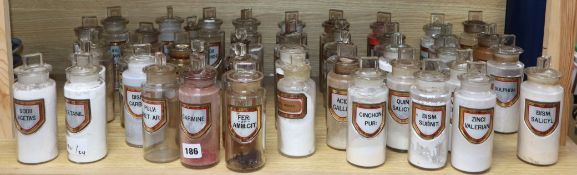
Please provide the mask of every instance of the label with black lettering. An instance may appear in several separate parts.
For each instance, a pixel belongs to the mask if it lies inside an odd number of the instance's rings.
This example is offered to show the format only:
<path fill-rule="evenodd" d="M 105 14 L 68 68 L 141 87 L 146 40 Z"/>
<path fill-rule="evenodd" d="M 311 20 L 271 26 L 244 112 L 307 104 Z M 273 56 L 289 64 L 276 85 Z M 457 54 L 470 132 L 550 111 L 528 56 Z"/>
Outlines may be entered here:
<path fill-rule="evenodd" d="M 218 63 L 219 59 L 220 46 L 220 42 L 212 42 L 214 43 L 210 43 L 208 47 L 208 56 L 209 64 L 214 66 L 215 63 Z"/>
<path fill-rule="evenodd" d="M 345 122 L 347 121 L 348 113 L 348 102 L 347 89 L 340 89 L 334 88 L 329 86 L 328 89 L 329 94 L 328 97 L 328 107 L 331 116 L 336 120 L 340 122 Z"/>
<path fill-rule="evenodd" d="M 530 130 L 536 135 L 542 137 L 547 136 L 554 132 L 559 124 L 560 102 L 540 102 L 527 99 L 525 100 L 524 119 L 525 123 Z"/>
<path fill-rule="evenodd" d="M 121 44 L 124 44 L 120 42 L 112 42 L 110 46 L 110 53 L 115 63 L 118 63 L 120 60 L 122 56 L 122 51 Z"/>
<path fill-rule="evenodd" d="M 89 125 L 91 121 L 91 113 L 90 100 L 88 99 L 84 99 L 80 100 L 76 99 L 65 98 L 66 121 L 67 131 L 73 133 L 77 133 L 81 131 Z"/>
<path fill-rule="evenodd" d="M 187 135 L 192 138 L 198 138 L 204 135 L 210 128 L 212 124 L 211 117 L 211 103 L 201 104 L 190 104 L 181 102 L 182 126 L 186 132 Z"/>
<path fill-rule="evenodd" d="M 46 119 L 45 114 L 45 106 L 44 99 L 30 100 L 22 100 L 14 99 L 15 117 L 15 124 L 18 131 L 25 135 L 33 134 L 39 130 L 44 124 Z"/>
<path fill-rule="evenodd" d="M 259 104 L 259 106 L 252 106 L 248 107 L 242 106 L 228 106 L 229 119 L 228 126 L 232 136 L 234 138 L 242 143 L 252 142 L 258 134 L 261 127 L 262 108 Z"/>
<path fill-rule="evenodd" d="M 143 120 L 144 128 L 147 132 L 154 132 L 161 128 L 166 124 L 167 120 L 166 112 L 167 108 L 166 105 L 167 107 L 166 101 L 162 99 L 146 98 L 142 98 L 142 116 Z"/>
<path fill-rule="evenodd" d="M 131 117 L 136 118 L 141 118 L 142 116 L 142 108 L 141 89 L 139 88 L 131 87 L 125 85 L 124 88 L 125 93 L 124 99 L 125 97 L 125 104 L 127 108 L 127 110 Z"/>
<path fill-rule="evenodd" d="M 430 106 L 412 102 L 412 122 L 413 128 L 418 135 L 423 139 L 428 140 L 434 139 L 442 133 L 446 126 L 446 105 L 438 106 Z"/>
<path fill-rule="evenodd" d="M 409 92 L 397 91 L 389 89 L 389 96 L 388 111 L 395 122 L 396 122 L 400 124 L 408 124 L 408 119 L 410 116 L 410 108 L 411 110 L 410 103 L 410 94 Z"/>
<path fill-rule="evenodd" d="M 366 138 L 370 138 L 374 137 L 380 133 L 383 129 L 385 124 L 385 116 L 384 118 L 386 102 L 375 104 L 366 104 L 355 102 L 353 102 L 352 107 L 352 123 L 356 131 L 362 136 Z"/>
<path fill-rule="evenodd" d="M 494 108 L 481 109 L 477 109 L 469 108 L 463 106 L 459 106 L 459 129 L 461 133 L 470 143 L 475 144 L 480 144 L 489 138 L 493 130 L 493 124 Z"/>
<path fill-rule="evenodd" d="M 520 86 L 522 79 L 521 77 L 506 77 L 494 76 L 493 74 L 493 76 L 495 80 L 493 86 L 493 90 L 495 91 L 497 98 L 497 105 L 504 108 L 509 107 L 516 103 L 519 97 L 519 92 Z"/>
<path fill-rule="evenodd" d="M 291 119 L 300 119 L 304 118 L 307 114 L 307 98 L 305 94 L 299 93 L 298 94 L 286 93 L 281 91 L 277 91 L 277 95 L 278 113 L 280 117 Z"/>

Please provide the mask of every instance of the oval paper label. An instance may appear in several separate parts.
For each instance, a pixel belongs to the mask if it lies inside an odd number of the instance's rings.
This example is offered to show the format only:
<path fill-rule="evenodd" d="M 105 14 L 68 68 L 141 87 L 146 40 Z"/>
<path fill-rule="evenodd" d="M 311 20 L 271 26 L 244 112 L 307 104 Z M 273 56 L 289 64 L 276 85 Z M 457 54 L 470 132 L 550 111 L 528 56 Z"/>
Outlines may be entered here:
<path fill-rule="evenodd" d="M 212 121 L 211 120 L 211 103 L 201 104 L 189 104 L 181 102 L 182 122 L 182 126 L 185 130 L 187 135 L 192 138 L 199 138 L 207 132 L 211 126 Z"/>
<path fill-rule="evenodd" d="M 81 131 L 89 125 L 91 121 L 91 114 L 90 101 L 89 99 L 85 99 L 81 100 L 65 98 L 66 104 L 65 103 L 66 115 L 66 122 L 67 130 L 72 133 L 77 133 Z"/>
<path fill-rule="evenodd" d="M 279 91 L 277 91 L 278 109 L 278 113 L 280 117 L 291 119 L 300 119 L 304 118 L 307 114 L 307 99 L 306 95 L 302 94 L 303 93 L 295 94 L 287 93 Z"/>
<path fill-rule="evenodd" d="M 376 104 L 365 104 L 353 102 L 352 107 L 352 122 L 355 129 L 360 135 L 366 138 L 370 138 L 374 137 L 380 133 L 383 129 L 385 124 L 385 116 L 384 118 L 385 110 L 385 102 Z"/>
<path fill-rule="evenodd" d="M 244 107 L 238 106 L 229 106 L 228 109 L 229 116 L 228 123 L 228 127 L 231 133 L 232 137 L 237 139 L 242 143 L 252 142 L 259 132 L 261 127 L 261 121 L 262 113 L 261 106 Z"/>
<path fill-rule="evenodd" d="M 525 123 L 530 130 L 536 135 L 542 137 L 547 136 L 554 132 L 557 127 L 559 122 L 560 102 L 540 102 L 526 99 L 525 104 L 525 109 L 524 119 Z"/>
<path fill-rule="evenodd" d="M 446 105 L 440 106 L 429 106 L 416 103 L 412 103 L 412 123 L 413 127 L 416 132 L 422 139 L 429 140 L 433 139 L 440 135 L 445 128 L 446 124 Z"/>
<path fill-rule="evenodd" d="M 125 97 L 125 104 L 127 108 L 129 114 L 134 118 L 141 118 L 142 116 L 142 108 L 141 89 L 139 88 L 131 87 L 125 85 L 124 88 L 125 93 L 124 99 Z"/>
<path fill-rule="evenodd" d="M 494 90 L 497 96 L 497 105 L 498 105 L 505 108 L 511 106 L 516 103 L 519 97 L 519 92 L 521 80 L 521 77 L 507 77 L 493 76 L 495 79 L 493 86 L 493 90 Z"/>
<path fill-rule="evenodd" d="M 142 116 L 144 127 L 144 129 L 148 132 L 154 132 L 161 128 L 165 125 L 167 121 L 166 117 L 166 110 L 167 110 L 166 106 L 166 101 L 161 99 L 146 98 L 142 98 Z"/>
<path fill-rule="evenodd" d="M 388 111 L 393 119 L 398 123 L 401 124 L 408 124 L 408 119 L 410 116 L 410 96 L 409 92 L 396 91 L 394 90 L 389 89 L 389 98 L 387 98 L 391 101 L 388 103 Z"/>
<path fill-rule="evenodd" d="M 15 124 L 18 131 L 25 135 L 29 135 L 34 133 L 38 131 L 42 127 L 46 120 L 45 113 L 45 108 L 44 99 L 32 100 L 22 100 L 14 99 L 15 119 Z"/>
<path fill-rule="evenodd" d="M 493 122 L 494 108 L 482 109 L 474 109 L 461 106 L 459 108 L 459 129 L 462 134 L 470 143 L 477 144 L 483 143 L 491 134 L 493 130 Z"/>
<path fill-rule="evenodd" d="M 331 116 L 336 120 L 340 122 L 345 122 L 347 121 L 348 113 L 348 102 L 347 89 L 340 89 L 334 88 L 329 86 L 328 91 L 329 92 L 328 99 L 328 107 Z"/>

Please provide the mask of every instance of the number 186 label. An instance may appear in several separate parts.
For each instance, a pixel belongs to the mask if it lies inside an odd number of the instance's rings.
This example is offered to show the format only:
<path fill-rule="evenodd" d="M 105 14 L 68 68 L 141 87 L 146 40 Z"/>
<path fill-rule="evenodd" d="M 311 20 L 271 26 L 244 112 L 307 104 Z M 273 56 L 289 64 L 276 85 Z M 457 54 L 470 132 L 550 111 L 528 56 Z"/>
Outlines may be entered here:
<path fill-rule="evenodd" d="M 202 149 L 200 144 L 191 144 L 183 143 L 182 146 L 183 151 L 182 154 L 184 158 L 190 158 L 194 159 L 198 158 L 202 158 Z"/>

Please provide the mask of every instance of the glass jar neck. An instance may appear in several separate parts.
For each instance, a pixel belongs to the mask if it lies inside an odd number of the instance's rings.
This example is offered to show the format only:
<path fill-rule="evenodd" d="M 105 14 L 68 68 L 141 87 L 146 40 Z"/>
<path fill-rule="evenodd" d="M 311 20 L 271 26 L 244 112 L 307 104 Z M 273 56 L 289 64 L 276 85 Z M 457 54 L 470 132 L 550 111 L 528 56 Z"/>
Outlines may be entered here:
<path fill-rule="evenodd" d="M 47 82 L 50 78 L 49 77 L 49 73 L 38 73 L 40 74 L 22 75 L 18 76 L 18 82 L 24 84 L 39 84 Z"/>
<path fill-rule="evenodd" d="M 434 82 L 417 79 L 416 81 L 416 85 L 417 89 L 418 89 L 425 92 L 445 92 L 446 90 L 446 84 L 444 81 L 440 82 Z"/>
<path fill-rule="evenodd" d="M 208 80 L 190 79 L 184 79 L 184 83 L 187 87 L 188 86 L 196 88 L 207 88 L 215 85 L 216 84 L 216 80 L 212 79 L 213 80 Z"/>
<path fill-rule="evenodd" d="M 259 80 L 260 81 L 246 82 L 230 82 L 230 87 L 231 91 L 238 93 L 251 93 L 256 91 L 260 89 L 261 87 L 261 81 Z"/>

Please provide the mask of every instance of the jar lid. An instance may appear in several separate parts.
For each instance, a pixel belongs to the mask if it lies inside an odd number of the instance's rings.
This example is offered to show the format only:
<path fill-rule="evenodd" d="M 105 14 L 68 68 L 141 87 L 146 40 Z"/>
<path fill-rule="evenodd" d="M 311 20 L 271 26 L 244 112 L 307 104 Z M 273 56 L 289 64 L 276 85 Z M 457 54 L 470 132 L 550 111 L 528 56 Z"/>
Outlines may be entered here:
<path fill-rule="evenodd" d="M 484 28 L 482 33 L 478 34 L 478 45 L 482 47 L 488 47 L 486 48 L 495 47 L 499 45 L 500 39 L 501 36 L 496 32 L 496 24 L 494 23 L 490 23 L 492 24 L 487 24 L 482 27 Z"/>
<path fill-rule="evenodd" d="M 334 28 L 335 22 L 335 20 L 343 18 L 344 14 L 343 10 L 335 9 L 329 9 L 329 18 L 327 20 L 322 23 L 322 27 L 326 29 L 330 29 Z"/>
<path fill-rule="evenodd" d="M 203 8 L 203 19 L 199 22 L 200 28 L 206 30 L 210 30 L 219 29 L 223 22 L 222 20 L 217 18 L 216 15 L 216 8 L 214 7 L 207 7 Z"/>
<path fill-rule="evenodd" d="M 107 7 L 107 18 L 103 19 L 101 22 L 103 25 L 107 33 L 123 33 L 127 32 L 127 28 L 126 26 L 129 22 L 129 20 L 121 16 L 121 7 L 119 6 L 114 6 L 112 7 Z"/>
<path fill-rule="evenodd" d="M 351 35 L 349 31 L 345 30 L 340 30 L 337 32 L 335 32 L 335 42 L 344 43 L 351 43 Z"/>
<path fill-rule="evenodd" d="M 390 23 L 391 21 L 392 16 L 390 12 L 384 12 L 381 11 L 377 12 L 377 20 L 370 25 L 370 27 L 373 31 L 377 31 L 383 33 L 385 33 L 384 29 L 386 23 Z"/>
<path fill-rule="evenodd" d="M 456 60 L 451 63 L 451 67 L 449 67 L 453 70 L 467 70 L 468 63 L 474 60 L 473 59 L 472 49 L 456 49 Z"/>
<path fill-rule="evenodd" d="M 155 27 L 154 29 L 154 24 L 151 22 L 140 22 L 137 29 L 135 31 L 136 39 L 137 39 L 139 43 L 155 43 L 158 41 L 158 37 L 160 33 Z"/>
<path fill-rule="evenodd" d="M 464 73 L 458 76 L 459 80 L 464 84 L 466 84 L 476 86 L 490 86 L 493 80 L 493 78 L 492 77 L 487 75 L 486 69 L 486 62 L 482 61 L 476 61 L 472 62 L 473 61 L 466 63 L 466 73 Z"/>
<path fill-rule="evenodd" d="M 342 18 L 343 19 L 336 19 L 334 22 L 334 31 L 345 30 L 349 30 L 350 26 L 350 24 L 346 19 Z"/>
<path fill-rule="evenodd" d="M 198 17 L 196 16 L 190 16 L 186 18 L 186 24 L 184 28 L 187 31 L 191 31 L 200 29 L 199 28 L 198 22 L 199 24 Z"/>
<path fill-rule="evenodd" d="M 303 32 L 306 25 L 303 21 L 299 20 L 299 12 L 297 11 L 286 11 L 284 20 L 279 22 L 277 26 L 281 29 L 280 33 L 282 34 L 286 33 L 299 32 Z"/>
<path fill-rule="evenodd" d="M 392 61 L 391 66 L 392 64 L 392 75 L 395 76 L 414 76 L 414 73 L 419 70 L 420 62 L 415 56 L 415 49 L 413 48 L 407 47 L 405 48 L 398 48 L 398 59 Z"/>
<path fill-rule="evenodd" d="M 233 68 L 232 72 L 226 74 L 228 82 L 235 83 L 249 83 L 261 81 L 263 78 L 263 73 L 257 71 L 257 63 L 253 60 L 240 60 L 242 61 L 237 61 L 233 63 Z"/>
<path fill-rule="evenodd" d="M 147 83 L 156 84 L 176 83 L 177 81 L 176 70 L 176 66 L 172 64 L 168 63 L 166 63 L 166 56 L 161 52 L 156 52 L 155 55 L 154 60 L 154 64 L 146 66 L 143 70 L 146 74 Z"/>
<path fill-rule="evenodd" d="M 467 20 L 463 22 L 464 30 L 467 33 L 479 33 L 483 31 L 486 24 L 483 20 L 482 17 L 483 12 L 481 11 L 469 11 L 468 14 L 468 20 Z"/>
<path fill-rule="evenodd" d="M 498 46 L 493 48 L 494 54 L 494 58 L 496 61 L 507 62 L 515 62 L 519 60 L 519 55 L 523 53 L 524 51 L 523 49 L 515 45 L 516 40 L 516 36 L 512 34 L 505 34 L 507 35 L 502 35 Z"/>
<path fill-rule="evenodd" d="M 289 55 L 301 54 L 306 55 L 306 49 L 304 46 L 297 44 L 282 44 L 279 48 L 279 57 L 282 61 L 287 63 L 290 62 L 291 57 Z"/>
<path fill-rule="evenodd" d="M 143 73 L 143 68 L 151 64 L 154 64 L 154 56 L 151 55 L 151 49 L 150 44 L 146 43 L 144 44 L 134 44 L 130 47 L 132 47 L 132 54 L 127 58 L 128 66 L 128 71 L 134 72 L 137 73 Z"/>
<path fill-rule="evenodd" d="M 441 13 L 431 13 L 430 18 L 430 23 L 423 26 L 423 30 L 428 36 L 432 36 L 433 37 L 441 33 L 441 29 L 442 27 L 445 23 L 444 18 L 445 18 L 445 14 Z"/>
<path fill-rule="evenodd" d="M 260 21 L 252 16 L 252 9 L 242 9 L 241 12 L 241 17 L 233 20 L 232 23 L 233 24 L 235 28 L 248 28 L 252 29 L 252 28 L 256 29 L 261 23 Z"/>
<path fill-rule="evenodd" d="M 78 40 L 87 41 L 97 41 L 100 39 L 101 35 L 103 32 L 103 27 L 99 26 L 97 17 L 95 16 L 82 16 L 82 25 L 75 28 L 74 30 Z"/>
<path fill-rule="evenodd" d="M 66 67 L 65 73 L 66 71 L 67 79 L 71 82 L 87 82 L 94 81 L 98 80 L 99 76 L 99 72 L 101 71 L 102 67 L 100 66 L 94 65 L 91 54 L 86 52 L 78 52 L 80 53 L 75 53 L 74 56 L 73 65 L 67 68 Z"/>
<path fill-rule="evenodd" d="M 359 62 L 357 58 L 353 57 L 349 57 L 339 56 L 341 57 L 337 57 L 334 68 L 334 71 L 336 74 L 347 75 L 353 74 L 359 67 Z"/>
<path fill-rule="evenodd" d="M 22 55 L 22 65 L 15 68 L 14 68 L 13 72 L 18 76 L 19 80 L 24 80 L 20 77 L 27 77 L 32 80 L 34 80 L 41 77 L 42 76 L 46 76 L 51 70 L 52 72 L 52 67 L 50 64 L 46 64 L 43 59 L 43 54 L 41 53 L 36 53 L 32 54 Z M 39 60 L 39 63 L 31 64 L 29 63 L 32 58 L 36 58 L 36 56 Z M 31 81 L 29 82 L 33 82 L 35 81 Z"/>
<path fill-rule="evenodd" d="M 418 80 L 426 82 L 444 82 L 448 80 L 449 79 L 449 75 L 445 73 L 441 72 L 441 68 L 442 62 L 440 59 L 423 59 L 421 65 L 422 67 L 420 71 L 416 72 L 415 73 L 414 75 Z"/>
<path fill-rule="evenodd" d="M 304 55 L 292 55 L 290 61 L 287 65 L 283 66 L 282 68 L 284 72 L 284 78 L 288 78 L 305 80 L 310 78 L 310 74 L 311 68 L 309 60 L 305 59 L 307 57 Z"/>
<path fill-rule="evenodd" d="M 402 48 L 411 47 L 411 46 L 407 44 L 406 45 L 404 41 L 405 37 L 402 32 L 396 32 L 392 34 L 392 41 L 390 45 L 386 46 L 387 49 L 393 51 L 395 51 L 399 49 L 397 48 Z"/>
<path fill-rule="evenodd" d="M 526 68 L 525 70 L 525 74 L 527 74 L 528 80 L 533 81 L 535 81 L 544 84 L 558 84 L 560 79 L 561 75 L 558 71 L 551 68 L 550 67 L 551 56 L 544 55 L 542 56 L 537 58 L 537 65 L 533 67 Z"/>
<path fill-rule="evenodd" d="M 361 57 L 359 60 L 359 67 L 357 71 L 355 73 L 355 79 L 359 80 L 370 81 L 378 81 L 383 82 L 384 78 L 385 80 L 384 74 L 379 68 L 379 58 L 377 57 Z"/>

